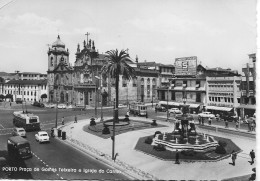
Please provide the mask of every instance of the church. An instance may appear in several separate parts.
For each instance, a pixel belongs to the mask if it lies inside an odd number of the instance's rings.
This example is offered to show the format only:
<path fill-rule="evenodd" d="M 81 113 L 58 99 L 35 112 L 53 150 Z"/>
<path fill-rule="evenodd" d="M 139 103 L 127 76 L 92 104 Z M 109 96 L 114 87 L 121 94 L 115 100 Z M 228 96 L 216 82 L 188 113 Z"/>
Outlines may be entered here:
<path fill-rule="evenodd" d="M 115 96 L 115 81 L 107 75 L 101 75 L 101 69 L 108 61 L 104 54 L 99 54 L 95 47 L 95 43 L 91 39 L 86 41 L 84 39 L 82 50 L 79 43 L 77 46 L 77 50 L 75 54 L 76 58 L 73 67 L 69 61 L 69 51 L 61 40 L 60 36 L 58 36 L 56 41 L 49 48 L 48 53 L 48 69 L 47 73 L 48 85 L 48 94 L 49 102 L 71 104 L 77 106 L 93 106 L 97 107 L 100 106 L 113 105 Z M 137 56 L 135 61 L 130 58 L 126 61 L 129 65 L 135 68 L 136 74 L 134 78 L 129 81 L 120 76 L 119 88 L 120 92 L 119 99 L 119 104 L 128 104 L 132 101 L 153 102 L 157 99 L 156 90 L 159 85 L 159 71 L 155 69 L 142 68 L 138 62 Z"/>

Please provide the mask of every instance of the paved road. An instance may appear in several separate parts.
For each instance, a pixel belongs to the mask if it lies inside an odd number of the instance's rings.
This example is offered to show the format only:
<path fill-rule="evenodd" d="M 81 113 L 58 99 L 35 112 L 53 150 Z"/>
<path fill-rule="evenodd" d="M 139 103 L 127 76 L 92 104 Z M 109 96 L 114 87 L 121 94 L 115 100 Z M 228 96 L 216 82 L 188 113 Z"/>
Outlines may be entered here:
<path fill-rule="evenodd" d="M 88 156 L 80 151 L 75 149 L 59 140 L 52 138 L 50 143 L 46 143 L 40 144 L 36 142 L 34 136 L 35 132 L 31 132 L 27 134 L 27 139 L 29 140 L 33 154 L 32 158 L 25 160 L 21 162 L 10 163 L 13 167 L 17 168 L 17 171 L 13 171 L 11 178 L 16 179 L 50 179 L 54 180 L 61 179 L 99 179 L 119 179 L 121 180 L 126 179 L 130 179 L 125 176 L 118 170 L 116 170 L 108 166 L 93 158 Z M 6 154 L 6 139 L 11 135 L 2 135 L 0 138 L 0 142 L 1 148 L 5 148 L 2 151 L 5 156 Z M 30 170 L 28 172 L 24 171 L 24 169 Z M 23 170 L 19 169 L 23 168 Z"/>

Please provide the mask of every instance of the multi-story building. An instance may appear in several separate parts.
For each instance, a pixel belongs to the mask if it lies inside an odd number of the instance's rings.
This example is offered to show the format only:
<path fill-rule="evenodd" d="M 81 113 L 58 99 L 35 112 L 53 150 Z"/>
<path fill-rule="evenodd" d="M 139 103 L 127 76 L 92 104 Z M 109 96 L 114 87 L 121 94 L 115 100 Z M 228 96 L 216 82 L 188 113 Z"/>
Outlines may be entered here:
<path fill-rule="evenodd" d="M 240 100 L 241 94 L 240 87 L 241 79 L 239 75 L 235 76 L 220 75 L 218 76 L 207 76 L 206 79 L 207 84 L 206 85 L 207 98 L 206 99 L 206 109 L 215 112 L 228 112 L 233 111 L 235 114 L 237 109 L 240 104 Z"/>
<path fill-rule="evenodd" d="M 247 116 L 252 117 L 255 112 L 256 108 L 256 64 L 256 55 L 255 53 L 253 54 L 249 54 L 249 63 L 243 65 L 242 69 L 243 75 L 242 74 L 241 91 L 241 100 L 239 108 L 240 113 L 241 117 L 244 117 L 245 115 L 249 115 Z"/>
<path fill-rule="evenodd" d="M 191 110 L 198 112 L 203 109 L 220 110 L 218 101 L 221 100 L 222 103 L 222 98 L 220 98 L 219 93 L 224 93 L 218 88 L 212 87 L 217 80 L 219 85 L 219 83 L 226 84 L 232 79 L 233 81 L 232 88 L 233 102 L 236 103 L 232 105 L 237 107 L 239 102 L 238 98 L 240 98 L 239 93 L 239 76 L 237 71 L 233 71 L 229 69 L 215 68 L 208 68 L 196 63 L 198 57 L 185 57 L 176 59 L 175 70 L 176 74 L 174 78 L 170 79 L 170 86 L 163 86 L 157 89 L 158 91 L 158 96 L 161 104 L 172 106 L 179 106 L 185 102 L 186 104 L 190 105 Z M 229 111 L 233 108 L 229 108 L 224 111 Z M 228 98 L 227 102 L 232 100 Z M 226 105 L 231 105 L 231 103 Z M 225 91 L 226 89 L 222 90 Z M 207 91 L 210 90 L 210 92 Z"/>
<path fill-rule="evenodd" d="M 21 80 L 40 80 L 47 79 L 47 74 L 43 74 L 36 72 L 19 72 L 17 71 L 16 75 L 16 79 Z"/>
<path fill-rule="evenodd" d="M 0 96 L 1 94 L 5 96 L 8 94 L 12 95 L 14 100 L 18 97 L 20 97 L 25 101 L 46 101 L 41 99 L 42 95 L 45 94 L 47 95 L 47 80 L 11 80 L 6 83 L 0 83 Z"/>

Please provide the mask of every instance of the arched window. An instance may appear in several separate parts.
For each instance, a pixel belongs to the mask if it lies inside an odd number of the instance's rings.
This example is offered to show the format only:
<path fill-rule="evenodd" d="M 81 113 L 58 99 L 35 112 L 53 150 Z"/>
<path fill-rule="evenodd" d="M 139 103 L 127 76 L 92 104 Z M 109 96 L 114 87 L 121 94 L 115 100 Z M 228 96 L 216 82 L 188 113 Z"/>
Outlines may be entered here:
<path fill-rule="evenodd" d="M 147 98 L 151 97 L 150 96 L 150 87 L 151 89 L 150 84 L 150 78 L 148 78 L 147 81 Z"/>
<path fill-rule="evenodd" d="M 53 61 L 53 57 L 51 57 L 51 66 L 54 66 Z"/>
<path fill-rule="evenodd" d="M 122 77 L 122 87 L 126 87 L 127 86 L 127 82 L 126 78 Z"/>
<path fill-rule="evenodd" d="M 155 96 L 156 82 L 156 78 L 153 78 L 152 81 L 152 96 Z"/>
<path fill-rule="evenodd" d="M 137 85 L 137 77 L 133 77 L 132 82 L 133 80 L 133 87 L 136 87 Z"/>

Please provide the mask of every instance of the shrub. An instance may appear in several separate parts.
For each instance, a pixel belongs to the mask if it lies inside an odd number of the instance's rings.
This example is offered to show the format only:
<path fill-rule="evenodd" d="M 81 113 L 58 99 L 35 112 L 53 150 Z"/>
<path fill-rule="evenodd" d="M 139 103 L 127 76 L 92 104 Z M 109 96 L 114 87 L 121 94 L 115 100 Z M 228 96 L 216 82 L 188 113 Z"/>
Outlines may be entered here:
<path fill-rule="evenodd" d="M 154 121 L 150 124 L 153 126 L 157 126 L 156 120 L 151 120 Z"/>
<path fill-rule="evenodd" d="M 163 134 L 159 131 L 156 131 L 154 135 L 154 137 L 158 134 Z"/>
<path fill-rule="evenodd" d="M 105 125 L 103 131 L 102 129 L 102 134 L 110 134 L 110 131 L 107 125 Z"/>
<path fill-rule="evenodd" d="M 145 143 L 148 144 L 152 144 L 153 140 L 151 137 L 147 137 L 145 140 Z"/>
<path fill-rule="evenodd" d="M 95 126 L 96 124 L 95 120 L 91 120 L 90 122 L 90 126 Z"/>
<path fill-rule="evenodd" d="M 225 141 L 221 140 L 218 141 L 219 146 L 226 147 L 227 145 L 227 143 Z"/>
<path fill-rule="evenodd" d="M 219 146 L 216 147 L 215 153 L 220 154 L 226 154 L 226 151 L 224 147 L 219 145 Z"/>
<path fill-rule="evenodd" d="M 156 145 L 153 147 L 154 150 L 159 151 L 166 151 L 166 149 L 164 145 L 160 144 Z"/>
<path fill-rule="evenodd" d="M 182 150 L 181 153 L 182 154 L 186 156 L 193 156 L 197 154 L 197 152 L 193 150 Z"/>

